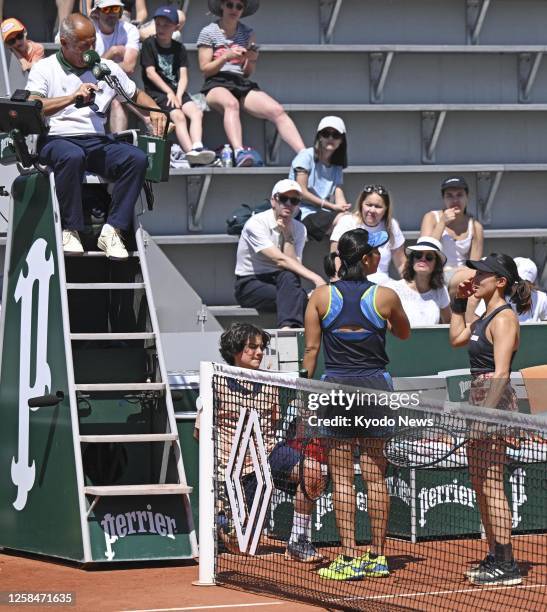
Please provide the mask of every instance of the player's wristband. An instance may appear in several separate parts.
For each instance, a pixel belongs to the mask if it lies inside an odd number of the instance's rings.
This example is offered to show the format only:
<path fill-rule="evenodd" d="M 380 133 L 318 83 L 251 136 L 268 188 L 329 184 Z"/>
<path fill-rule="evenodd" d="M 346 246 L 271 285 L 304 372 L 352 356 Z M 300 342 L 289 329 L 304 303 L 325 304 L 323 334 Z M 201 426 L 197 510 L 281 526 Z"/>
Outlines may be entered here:
<path fill-rule="evenodd" d="M 456 314 L 466 314 L 468 299 L 466 298 L 455 298 L 452 305 L 452 312 Z"/>

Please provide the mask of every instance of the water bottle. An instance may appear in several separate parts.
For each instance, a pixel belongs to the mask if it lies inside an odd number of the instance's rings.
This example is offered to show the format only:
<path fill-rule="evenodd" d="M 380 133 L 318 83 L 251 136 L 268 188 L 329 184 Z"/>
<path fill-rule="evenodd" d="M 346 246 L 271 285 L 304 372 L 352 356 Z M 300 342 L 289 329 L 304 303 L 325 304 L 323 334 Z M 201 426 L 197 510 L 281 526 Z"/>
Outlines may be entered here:
<path fill-rule="evenodd" d="M 232 149 L 229 144 L 225 144 L 222 150 L 221 155 L 221 163 L 223 167 L 233 167 L 233 158 Z"/>

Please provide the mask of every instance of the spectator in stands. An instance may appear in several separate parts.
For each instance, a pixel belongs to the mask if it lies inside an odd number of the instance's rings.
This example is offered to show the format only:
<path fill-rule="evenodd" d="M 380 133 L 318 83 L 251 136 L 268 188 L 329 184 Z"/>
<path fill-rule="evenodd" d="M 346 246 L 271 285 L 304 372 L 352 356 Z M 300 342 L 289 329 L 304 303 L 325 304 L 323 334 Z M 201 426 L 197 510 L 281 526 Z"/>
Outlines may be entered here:
<path fill-rule="evenodd" d="M 527 323 L 538 323 L 542 321 L 547 321 L 547 294 L 539 290 L 535 284 L 538 272 L 536 264 L 530 259 L 521 257 L 517 257 L 513 259 L 517 266 L 518 274 L 523 283 L 520 290 L 521 294 L 519 300 L 527 306 L 530 301 L 530 308 L 526 309 L 517 305 L 509 300 L 508 302 L 516 313 L 520 324 Z M 480 317 L 485 313 L 486 307 L 484 301 L 481 301 L 475 311 L 475 318 Z"/>
<path fill-rule="evenodd" d="M 227 465 L 241 409 L 245 406 L 253 406 L 258 413 L 272 477 L 276 487 L 295 496 L 295 509 L 291 534 L 285 554 L 286 558 L 308 563 L 320 561 L 323 557 L 311 543 L 311 519 L 314 503 L 305 496 L 300 486 L 300 473 L 301 453 L 290 445 L 286 438 L 278 442 L 276 433 L 282 424 L 279 402 L 275 389 L 242 379 L 226 379 L 227 386 L 220 385 L 217 401 L 217 420 L 219 436 L 219 469 L 224 470 Z M 220 352 L 227 364 L 240 368 L 258 370 L 270 341 L 270 336 L 266 331 L 247 323 L 234 323 L 221 335 Z M 324 479 L 321 473 L 321 465 L 316 459 L 308 458 L 304 464 L 308 492 L 319 495 L 324 487 Z M 249 455 L 247 455 L 241 480 L 245 495 L 247 508 L 251 508 L 257 487 L 257 481 Z M 220 509 L 217 521 L 220 538 L 233 553 L 239 550 L 234 531 L 229 529 L 225 513 Z M 194 435 L 199 440 L 200 415 L 198 411 Z"/>
<path fill-rule="evenodd" d="M 114 181 L 111 209 L 98 241 L 98 247 L 113 259 L 124 259 L 128 256 L 121 233 L 132 226 L 134 207 L 143 185 L 147 166 L 147 155 L 138 148 L 105 135 L 104 128 L 105 114 L 116 92 L 103 82 L 99 85 L 89 69 L 85 69 L 83 54 L 95 45 L 95 29 L 91 20 L 81 14 L 72 14 L 63 21 L 60 28 L 61 50 L 32 66 L 26 88 L 31 92 L 31 99 L 41 99 L 44 114 L 49 120 L 49 133 L 39 143 L 39 161 L 53 168 L 57 195 L 60 205 L 64 252 L 81 255 L 83 249 L 78 232 L 84 228 L 81 187 L 86 169 Z M 127 92 L 137 103 L 154 108 L 157 104 L 144 92 L 140 91 L 114 61 L 104 60 Z M 151 111 L 150 118 L 157 135 L 161 135 L 165 127 L 165 114 Z M 75 107 L 79 97 L 86 106 Z"/>
<path fill-rule="evenodd" d="M 237 302 L 244 307 L 252 307 L 265 311 L 277 311 L 277 324 L 279 328 L 302 327 L 307 300 L 306 292 L 301 285 L 300 277 L 310 281 L 318 287 L 326 283 L 321 277 L 301 264 L 301 260 L 306 239 L 306 229 L 302 223 L 294 219 L 301 201 L 302 191 L 299 184 L 289 179 L 283 179 L 274 185 L 271 195 L 271 209 L 254 215 L 244 225 L 238 246 L 237 253 L 235 294 Z"/>
<path fill-rule="evenodd" d="M 207 104 L 224 115 L 224 126 L 227 138 L 234 151 L 236 166 L 250 166 L 254 164 L 254 156 L 243 148 L 242 131 L 240 116 L 241 109 L 260 119 L 265 119 L 274 123 L 282 139 L 297 153 L 304 149 L 304 143 L 295 125 L 278 102 L 259 89 L 258 85 L 249 79 L 256 67 L 258 52 L 255 35 L 252 29 L 240 22 L 241 18 L 255 13 L 259 5 L 258 0 L 207 0 L 210 11 L 220 19 L 203 28 L 197 40 L 199 51 L 199 66 L 205 77 L 205 82 L 201 91 L 206 95 Z"/>
<path fill-rule="evenodd" d="M 148 12 L 146 4 L 146 0 L 122 0 L 123 8 L 123 13 L 121 19 L 134 25 L 138 26 L 145 22 L 148 16 Z M 93 6 L 93 0 L 84 0 L 87 14 L 91 13 Z"/>
<path fill-rule="evenodd" d="M 141 40 L 142 41 L 151 36 L 155 35 L 156 31 L 155 25 L 155 21 L 151 19 L 138 26 L 138 28 Z M 186 21 L 186 17 L 183 11 L 177 8 L 178 20 L 178 24 L 176 29 L 172 36 L 173 40 L 178 40 L 176 41 L 182 42 L 182 30 Z"/>
<path fill-rule="evenodd" d="M 130 23 L 120 20 L 123 13 L 123 4 L 121 0 L 96 0 L 90 15 L 93 20 L 96 31 L 96 40 L 95 49 L 102 58 L 111 60 L 117 63 L 122 70 L 130 77 L 134 72 L 137 64 L 140 46 L 138 29 Z M 127 112 L 122 102 L 118 100 L 113 100 L 110 111 L 110 131 L 117 132 L 127 129 L 128 123 Z"/>
<path fill-rule="evenodd" d="M 393 214 L 391 198 L 386 188 L 381 185 L 365 185 L 356 202 L 353 213 L 341 217 L 333 230 L 331 237 L 331 252 L 337 251 L 338 243 L 341 235 L 347 231 L 358 228 L 366 229 L 371 234 L 386 231 L 389 237 L 389 242 L 379 248 L 381 257 L 377 273 L 368 276 L 368 280 L 380 285 L 385 284 L 390 280 L 389 273 L 389 268 L 391 260 L 401 276 L 406 263 L 404 248 L 405 238 L 396 219 L 393 218 Z"/>
<path fill-rule="evenodd" d="M 385 347 L 387 330 L 404 341 L 410 334 L 410 326 L 398 296 L 392 289 L 378 286 L 367 280 L 368 274 L 376 272 L 380 259 L 378 247 L 389 241 L 386 231 L 370 234 L 361 228 L 344 233 L 339 242 L 340 279 L 327 287 L 321 287 L 313 292 L 305 315 L 305 351 L 303 366 L 310 376 L 314 374 L 321 345 L 325 360 L 325 372 L 322 378 L 325 382 L 386 391 L 393 390 L 392 381 L 385 368 L 389 362 Z M 318 573 L 322 578 L 334 580 L 357 580 L 369 577 L 384 577 L 390 574 L 384 550 L 388 522 L 390 498 L 385 478 L 387 464 L 383 453 L 384 437 L 391 432 L 390 428 L 378 426 L 363 427 L 350 417 L 350 423 L 325 426 L 319 434 L 328 438 L 328 461 L 333 483 L 333 499 L 336 522 L 341 541 L 341 553 L 328 567 L 320 569 Z M 360 458 L 361 474 L 368 492 L 367 512 L 370 518 L 371 544 L 369 551 L 363 555 L 356 545 L 356 502 L 354 454 L 357 450 Z M 373 420 L 392 416 L 391 410 L 385 405 L 370 403 L 352 409 L 351 416 L 362 414 Z M 346 407 L 334 403 L 326 408 L 322 415 L 327 418 L 348 415 Z M 334 253 L 326 258 L 334 268 Z"/>
<path fill-rule="evenodd" d="M 444 274 L 450 295 L 454 296 L 459 283 L 473 276 L 473 272 L 466 268 L 465 263 L 466 259 L 479 259 L 483 253 L 483 238 L 484 234 L 482 225 L 467 212 L 469 191 L 468 184 L 462 176 L 449 176 L 441 183 L 441 190 L 443 201 L 443 209 L 431 211 L 424 215 L 421 226 L 421 235 L 433 237 L 442 242 L 442 250 L 447 258 Z"/>
<path fill-rule="evenodd" d="M 142 73 L 145 90 L 156 102 L 162 110 L 168 111 L 175 128 L 176 134 L 186 160 L 191 165 L 207 165 L 216 160 L 216 154 L 212 151 L 204 149 L 202 141 L 202 112 L 194 102 L 186 91 L 188 80 L 188 62 L 185 47 L 180 43 L 173 40 L 172 35 L 178 26 L 178 15 L 175 6 L 164 6 L 157 9 L 154 15 L 156 34 L 143 42 L 141 58 Z"/>
<path fill-rule="evenodd" d="M 41 44 L 32 41 L 27 38 L 27 31 L 24 25 L 18 20 L 14 18 L 10 18 L 3 21 L 1 25 L 2 36 L 4 43 L 11 52 L 18 60 L 21 66 L 21 69 L 25 72 L 30 70 L 33 64 L 43 58 L 45 53 L 44 48 Z"/>
<path fill-rule="evenodd" d="M 289 177 L 299 183 L 302 189 L 303 197 L 303 203 L 301 207 L 301 220 L 307 228 L 308 236 L 316 240 L 320 241 L 331 232 L 333 226 L 350 207 L 346 200 L 342 187 L 343 181 L 343 170 L 347 165 L 347 149 L 346 128 L 342 119 L 335 116 L 328 116 L 321 119 L 316 132 L 314 146 L 303 150 L 292 161 Z"/>
<path fill-rule="evenodd" d="M 140 40 L 143 41 L 147 38 L 156 34 L 155 24 L 154 19 L 148 19 L 148 11 L 145 0 L 122 0 L 123 6 L 123 11 L 121 19 L 136 26 L 139 32 Z M 180 33 L 185 21 L 185 16 L 182 10 L 177 10 L 179 17 L 178 26 L 173 38 L 180 41 Z M 87 13 L 90 14 L 93 6 L 93 0 L 82 0 L 86 7 Z"/>
<path fill-rule="evenodd" d="M 61 22 L 67 17 L 74 11 L 74 7 L 76 0 L 56 0 L 57 12 L 57 27 L 59 30 Z M 54 41 L 57 36 L 53 36 Z"/>
<path fill-rule="evenodd" d="M 391 288 L 398 294 L 411 326 L 426 325 L 434 325 L 438 323 L 449 323 L 451 318 L 450 299 L 443 278 L 443 268 L 446 258 L 442 252 L 440 242 L 434 238 L 428 237 L 420 237 L 416 245 L 408 247 L 406 251 L 408 258 L 404 267 L 401 280 L 387 282 L 386 286 Z"/>

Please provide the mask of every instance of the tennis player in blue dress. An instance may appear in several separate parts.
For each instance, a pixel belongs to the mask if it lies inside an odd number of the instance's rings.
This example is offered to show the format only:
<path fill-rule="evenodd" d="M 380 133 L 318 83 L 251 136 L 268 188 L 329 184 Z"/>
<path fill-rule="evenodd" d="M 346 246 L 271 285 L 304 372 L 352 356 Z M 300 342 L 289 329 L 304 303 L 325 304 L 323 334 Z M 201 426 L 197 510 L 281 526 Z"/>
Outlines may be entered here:
<path fill-rule="evenodd" d="M 410 325 L 399 298 L 392 289 L 381 287 L 367 280 L 367 275 L 375 273 L 380 261 L 379 247 L 389 240 L 387 232 L 368 233 L 365 229 L 355 229 L 342 235 L 338 244 L 338 252 L 329 254 L 325 271 L 334 274 L 334 260 L 338 256 L 341 263 L 338 274 L 340 280 L 316 289 L 311 296 L 305 315 L 305 337 L 306 345 L 303 367 L 313 377 L 322 340 L 325 363 L 324 381 L 375 390 L 379 393 L 392 390 L 391 379 L 385 368 L 389 361 L 385 349 L 386 330 L 390 330 L 397 338 L 406 339 L 410 334 Z M 342 547 L 341 554 L 327 567 L 319 570 L 320 577 L 333 580 L 356 580 L 368 577 L 381 577 L 390 575 L 384 551 L 390 501 L 385 478 L 386 462 L 382 450 L 387 431 L 382 427 L 364 427 L 355 423 L 356 410 L 349 413 L 351 424 L 331 427 L 321 433 L 329 438 L 327 456 L 333 484 L 333 497 L 336 520 Z M 356 546 L 355 531 L 356 492 L 354 486 L 354 452 L 357 447 L 359 451 L 361 471 L 368 489 L 368 513 L 370 518 L 372 538 L 370 549 L 364 554 Z M 387 413 L 393 417 L 391 409 L 369 404 L 362 408 L 361 414 L 379 419 Z"/>

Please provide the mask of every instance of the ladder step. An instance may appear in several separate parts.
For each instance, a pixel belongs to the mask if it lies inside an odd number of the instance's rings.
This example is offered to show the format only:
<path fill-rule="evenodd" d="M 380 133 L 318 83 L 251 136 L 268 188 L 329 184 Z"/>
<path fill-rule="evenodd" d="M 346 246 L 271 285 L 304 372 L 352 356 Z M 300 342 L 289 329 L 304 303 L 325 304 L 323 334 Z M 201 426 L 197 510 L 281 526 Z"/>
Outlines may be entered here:
<path fill-rule="evenodd" d="M 106 340 L 150 340 L 155 339 L 155 333 L 151 332 L 123 333 L 108 333 L 70 333 L 70 340 L 89 340 L 93 341 Z"/>
<path fill-rule="evenodd" d="M 102 443 L 119 442 L 128 443 L 151 442 L 174 441 L 178 440 L 178 435 L 173 433 L 166 433 L 162 434 L 136 434 L 114 435 L 80 435 L 80 442 L 93 443 Z"/>
<path fill-rule="evenodd" d="M 115 290 L 138 289 L 145 289 L 145 283 L 66 283 L 67 290 Z"/>
<path fill-rule="evenodd" d="M 65 258 L 69 257 L 73 258 L 92 257 L 101 258 L 105 258 L 106 254 L 102 251 L 86 251 L 83 253 L 64 253 Z M 138 251 L 128 251 L 128 257 L 138 257 L 139 255 Z"/>
<path fill-rule="evenodd" d="M 88 495 L 103 496 L 121 496 L 144 495 L 188 494 L 192 492 L 192 487 L 187 485 L 177 484 L 145 484 L 143 485 L 131 485 L 109 486 L 94 486 L 84 487 L 84 493 Z"/>
<path fill-rule="evenodd" d="M 74 389 L 77 391 L 160 391 L 165 390 L 166 384 L 161 382 L 159 383 L 120 383 L 76 384 Z"/>

